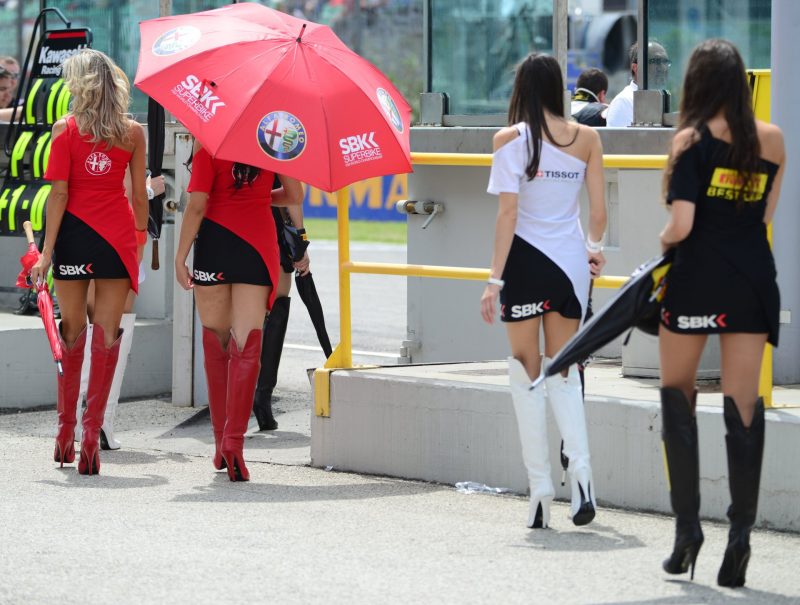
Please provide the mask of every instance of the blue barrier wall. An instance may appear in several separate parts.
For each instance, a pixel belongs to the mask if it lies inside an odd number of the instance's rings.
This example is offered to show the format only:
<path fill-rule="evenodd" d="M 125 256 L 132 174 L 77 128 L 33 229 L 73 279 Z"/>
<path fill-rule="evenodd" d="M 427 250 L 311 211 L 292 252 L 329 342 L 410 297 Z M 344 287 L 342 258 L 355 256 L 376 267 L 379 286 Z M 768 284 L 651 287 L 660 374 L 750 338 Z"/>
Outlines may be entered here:
<path fill-rule="evenodd" d="M 406 214 L 402 214 L 394 208 L 397 201 L 407 198 L 407 179 L 405 174 L 370 179 L 355 184 L 350 187 L 350 219 L 355 220 L 386 221 L 406 221 Z M 308 188 L 303 202 L 304 216 L 310 218 L 336 218 L 336 193 L 327 193 L 314 188 Z"/>

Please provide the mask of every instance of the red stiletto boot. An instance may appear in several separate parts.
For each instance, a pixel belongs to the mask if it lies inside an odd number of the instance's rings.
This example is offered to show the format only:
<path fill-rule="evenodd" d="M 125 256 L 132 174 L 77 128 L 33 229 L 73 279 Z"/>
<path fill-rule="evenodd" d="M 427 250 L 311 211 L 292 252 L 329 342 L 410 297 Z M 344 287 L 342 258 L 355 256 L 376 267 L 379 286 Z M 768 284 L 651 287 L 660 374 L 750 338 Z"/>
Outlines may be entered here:
<path fill-rule="evenodd" d="M 226 468 L 226 463 L 222 456 L 220 449 L 226 418 L 226 411 L 229 353 L 222 345 L 219 338 L 213 330 L 203 327 L 202 338 L 204 353 L 204 364 L 208 389 L 209 401 L 209 410 L 215 443 L 215 452 L 213 460 L 214 467 L 219 470 Z"/>
<path fill-rule="evenodd" d="M 105 410 L 119 354 L 122 330 L 118 332 L 117 338 L 110 347 L 106 348 L 104 338 L 104 331 L 100 325 L 94 324 L 92 337 L 89 381 L 87 393 L 87 406 L 82 419 L 82 436 L 78 472 L 85 475 L 99 474 L 100 467 L 99 452 L 99 437 L 104 418 Z"/>
<path fill-rule="evenodd" d="M 244 463 L 243 452 L 244 433 L 246 432 L 252 409 L 254 394 L 260 366 L 261 329 L 253 329 L 249 334 L 243 349 L 239 351 L 237 342 L 232 332 L 228 346 L 229 357 L 226 419 L 221 447 L 221 452 L 226 462 L 228 475 L 231 481 L 249 481 L 249 473 Z"/>
<path fill-rule="evenodd" d="M 61 344 L 63 353 L 62 362 L 63 375 L 58 376 L 57 399 L 58 427 L 54 455 L 54 461 L 59 462 L 62 468 L 64 463 L 73 463 L 75 458 L 74 435 L 76 423 L 76 413 L 81 370 L 84 354 L 84 349 L 87 331 L 85 326 L 72 346 L 68 348 L 62 337 Z"/>

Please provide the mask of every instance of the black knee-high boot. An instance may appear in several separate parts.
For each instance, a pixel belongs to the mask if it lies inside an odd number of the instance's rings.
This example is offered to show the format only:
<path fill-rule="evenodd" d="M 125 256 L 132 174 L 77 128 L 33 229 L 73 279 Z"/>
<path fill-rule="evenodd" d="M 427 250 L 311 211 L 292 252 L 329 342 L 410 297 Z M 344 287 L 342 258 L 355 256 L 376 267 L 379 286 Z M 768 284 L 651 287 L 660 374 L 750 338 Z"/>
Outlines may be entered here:
<path fill-rule="evenodd" d="M 261 431 L 278 429 L 278 425 L 273 415 L 272 408 L 272 394 L 277 382 L 277 377 L 288 321 L 290 306 L 290 297 L 280 297 L 275 299 L 272 308 L 263 325 L 261 357 L 261 366 L 253 404 L 253 411 Z"/>
<path fill-rule="evenodd" d="M 752 422 L 749 428 L 744 427 L 739 412 L 733 399 L 729 397 L 724 397 L 724 418 L 727 430 L 726 441 L 731 501 L 727 514 L 730 521 L 729 538 L 723 561 L 718 574 L 718 585 L 729 587 L 744 587 L 746 570 L 750 556 L 749 535 L 756 519 L 765 432 L 765 424 L 763 400 L 759 398 L 756 403 Z"/>
<path fill-rule="evenodd" d="M 676 516 L 676 530 L 674 547 L 671 556 L 662 563 L 666 573 L 679 574 L 687 572 L 691 567 L 691 577 L 693 578 L 696 558 L 704 539 L 699 520 L 700 497 L 699 486 L 699 459 L 697 426 L 693 403 L 689 401 L 680 389 L 666 387 L 661 389 L 662 415 L 662 436 L 666 457 L 672 509 Z"/>

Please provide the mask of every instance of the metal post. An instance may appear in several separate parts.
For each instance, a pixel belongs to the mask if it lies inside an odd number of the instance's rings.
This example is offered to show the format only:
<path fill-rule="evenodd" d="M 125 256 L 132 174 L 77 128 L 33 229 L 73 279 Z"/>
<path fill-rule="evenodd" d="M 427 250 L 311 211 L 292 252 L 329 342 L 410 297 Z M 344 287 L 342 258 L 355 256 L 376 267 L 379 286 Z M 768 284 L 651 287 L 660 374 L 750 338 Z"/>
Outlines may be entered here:
<path fill-rule="evenodd" d="M 800 171 L 789 169 L 784 174 L 781 198 L 773 224 L 774 234 L 774 253 L 776 261 L 781 298 L 781 308 L 785 310 L 788 322 L 781 326 L 780 346 L 774 360 L 774 384 L 790 384 L 800 382 L 800 277 L 797 271 L 797 260 L 800 256 L 800 240 L 797 236 L 797 226 L 800 222 L 800 207 L 796 203 L 800 196 Z M 795 0 L 774 0 L 772 4 L 771 25 L 771 80 L 772 122 L 781 127 L 785 138 L 786 156 L 793 165 L 800 159 L 800 132 L 797 127 L 797 117 L 800 113 L 800 81 L 797 77 L 796 60 L 800 53 L 800 3 Z"/>
<path fill-rule="evenodd" d="M 350 196 L 350 189 L 346 187 L 337 192 L 337 220 L 338 242 L 339 281 L 340 342 L 338 348 L 339 357 L 338 362 L 339 367 L 352 367 L 351 301 L 350 284 L 350 274 L 343 268 L 350 260 L 349 204 Z"/>
<path fill-rule="evenodd" d="M 638 0 L 637 33 L 638 51 L 637 62 L 638 64 L 636 82 L 639 90 L 645 90 L 647 87 L 647 61 L 648 27 L 648 0 Z"/>
<path fill-rule="evenodd" d="M 553 16 L 552 33 L 554 54 L 560 66 L 564 80 L 566 81 L 567 73 L 568 47 L 568 0 L 553 0 Z"/>
<path fill-rule="evenodd" d="M 174 284 L 173 289 L 173 337 L 172 366 L 172 404 L 178 406 L 193 406 L 194 330 L 194 300 L 191 292 Z M 193 144 L 193 140 L 190 134 L 177 134 L 175 144 L 175 192 L 186 192 L 190 175 L 182 160 L 189 157 Z M 183 219 L 184 200 L 182 198 L 174 220 L 174 236 L 177 244 Z"/>
<path fill-rule="evenodd" d="M 568 54 L 568 0 L 553 0 L 553 15 L 552 28 L 553 46 L 554 54 L 559 64 L 564 82 L 565 89 L 563 93 L 564 99 L 564 109 L 565 117 L 569 117 L 570 113 L 570 103 L 571 97 L 568 89 L 566 89 Z"/>

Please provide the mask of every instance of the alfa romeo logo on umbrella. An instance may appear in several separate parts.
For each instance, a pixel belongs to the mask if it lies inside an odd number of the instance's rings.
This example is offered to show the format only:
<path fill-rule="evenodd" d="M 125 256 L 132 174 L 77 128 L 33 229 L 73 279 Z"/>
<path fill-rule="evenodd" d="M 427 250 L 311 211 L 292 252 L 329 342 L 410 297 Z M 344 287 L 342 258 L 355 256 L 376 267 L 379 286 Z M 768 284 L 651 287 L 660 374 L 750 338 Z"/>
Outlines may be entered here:
<path fill-rule="evenodd" d="M 160 56 L 172 55 L 183 51 L 191 47 L 201 38 L 202 34 L 200 30 L 191 26 L 179 26 L 165 32 L 157 38 L 152 47 L 153 54 Z"/>
<path fill-rule="evenodd" d="M 404 129 L 402 119 L 395 103 L 390 94 L 382 88 L 377 88 L 377 97 L 383 110 L 396 130 L 402 133 Z"/>
<path fill-rule="evenodd" d="M 302 154 L 306 147 L 307 141 L 306 131 L 301 121 L 291 113 L 284 111 L 273 111 L 262 118 L 257 129 L 257 139 L 262 150 L 269 156 L 281 161 L 293 160 Z"/>

